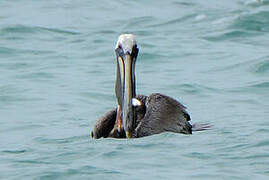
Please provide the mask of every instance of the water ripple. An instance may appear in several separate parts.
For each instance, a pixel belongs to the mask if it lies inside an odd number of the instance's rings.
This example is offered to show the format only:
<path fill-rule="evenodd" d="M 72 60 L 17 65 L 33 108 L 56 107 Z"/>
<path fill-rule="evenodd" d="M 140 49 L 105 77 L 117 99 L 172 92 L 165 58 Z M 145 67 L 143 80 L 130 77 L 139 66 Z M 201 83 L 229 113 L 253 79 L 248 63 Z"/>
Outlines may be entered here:
<path fill-rule="evenodd" d="M 262 75 L 268 73 L 269 69 L 269 56 L 263 56 L 265 57 L 261 57 L 253 59 L 247 60 L 243 60 L 240 62 L 232 62 L 234 63 L 218 68 L 220 67 L 217 67 L 212 70 L 208 71 L 209 72 L 216 72 L 229 71 L 233 70 L 236 71 L 240 70 L 241 71 L 249 72 Z"/>
<path fill-rule="evenodd" d="M 263 147 L 264 146 L 269 147 L 269 140 L 263 140 L 263 141 L 256 143 L 258 144 L 252 145 L 255 147 Z"/>
<path fill-rule="evenodd" d="M 254 83 L 254 84 L 247 86 L 252 89 L 252 88 L 255 89 L 268 89 L 269 87 L 269 82 L 257 82 L 259 83 Z"/>
<path fill-rule="evenodd" d="M 24 149 L 22 150 L 5 150 L 1 151 L 2 153 L 13 154 L 22 154 L 28 151 Z"/>
<path fill-rule="evenodd" d="M 129 20 L 126 26 L 128 27 L 132 26 L 130 27 L 134 26 L 138 27 L 142 27 L 149 23 L 151 23 L 155 20 L 154 17 L 150 16 L 143 16 L 141 17 L 136 17 Z"/>
<path fill-rule="evenodd" d="M 215 42 L 229 40 L 244 40 L 247 38 L 258 36 L 263 34 L 261 33 L 269 32 L 269 12 L 267 11 L 260 11 L 262 12 L 253 13 L 247 14 L 249 13 L 242 13 L 241 15 L 231 18 L 231 24 L 228 25 L 225 29 L 220 32 L 213 32 L 213 35 L 209 35 L 204 37 L 204 39 Z"/>
<path fill-rule="evenodd" d="M 100 175 L 101 180 L 103 176 L 106 175 L 114 175 L 121 174 L 121 172 L 114 170 L 107 169 L 103 168 L 101 168 L 94 166 L 86 165 L 76 169 L 68 168 L 65 170 L 60 171 L 44 172 L 38 179 L 40 180 L 55 179 L 59 178 L 60 179 L 67 177 L 76 177 L 78 174 L 79 179 L 89 177 L 89 176 L 84 177 L 84 175 L 95 175 L 96 178 L 96 175 Z"/>
<path fill-rule="evenodd" d="M 26 49 L 10 48 L 4 47 L 0 47 L 0 58 L 1 56 L 4 57 L 10 57 L 20 55 L 24 54 L 23 55 L 29 54 L 34 55 L 50 54 L 55 52 L 54 51 L 38 50 Z"/>
<path fill-rule="evenodd" d="M 249 37 L 255 35 L 254 33 L 249 32 L 242 30 L 228 30 L 227 32 L 223 32 L 219 34 L 211 36 L 207 36 L 203 38 L 206 39 L 206 40 L 216 42 L 226 40 L 232 40 L 241 39 L 247 37 Z"/>
<path fill-rule="evenodd" d="M 255 73 L 263 74 L 268 73 L 269 73 L 269 58 L 268 56 L 261 62 L 259 62 L 252 68 Z"/>
<path fill-rule="evenodd" d="M 77 35 L 81 33 L 73 31 L 72 31 L 60 29 L 55 28 L 51 28 L 35 26 L 34 27 L 32 26 L 18 25 L 15 25 L 6 27 L 0 29 L 0 34 L 6 35 L 11 33 L 12 34 L 18 33 L 21 34 L 30 34 L 42 32 L 50 32 L 63 34 L 70 35 Z"/>
<path fill-rule="evenodd" d="M 221 90 L 219 90 L 219 89 L 207 86 L 198 84 L 191 84 L 185 83 L 183 84 L 171 86 L 177 89 L 179 89 L 183 91 L 183 92 L 190 93 L 194 95 L 195 94 L 203 95 L 204 93 L 204 95 L 208 93 L 212 93 L 221 92 Z"/>
<path fill-rule="evenodd" d="M 88 136 L 75 136 L 67 138 L 51 139 L 41 137 L 35 138 L 35 141 L 42 144 L 60 144 L 71 143 L 77 141 L 81 139 L 86 139 L 84 138 L 88 139 Z"/>
<path fill-rule="evenodd" d="M 160 27 L 165 26 L 172 25 L 185 22 L 186 21 L 190 19 L 196 19 L 194 18 L 198 15 L 196 14 L 192 14 L 190 15 L 186 15 L 182 17 L 167 21 L 167 22 L 156 24 L 147 26 L 150 27 L 155 27 L 153 28 L 157 27 Z"/>
<path fill-rule="evenodd" d="M 246 92 L 257 94 L 258 93 L 263 93 L 268 92 L 269 88 L 269 82 L 265 81 L 267 82 L 256 82 L 252 83 L 249 85 L 247 85 L 235 88 L 236 89 L 228 90 L 228 92 L 235 92 L 239 93 Z"/>
<path fill-rule="evenodd" d="M 236 19 L 232 26 L 230 27 L 234 28 L 248 31 L 263 32 L 269 32 L 269 12 L 267 11 L 262 11 L 260 12 L 251 14 L 243 15 Z M 256 35 L 258 35 L 257 33 Z"/>

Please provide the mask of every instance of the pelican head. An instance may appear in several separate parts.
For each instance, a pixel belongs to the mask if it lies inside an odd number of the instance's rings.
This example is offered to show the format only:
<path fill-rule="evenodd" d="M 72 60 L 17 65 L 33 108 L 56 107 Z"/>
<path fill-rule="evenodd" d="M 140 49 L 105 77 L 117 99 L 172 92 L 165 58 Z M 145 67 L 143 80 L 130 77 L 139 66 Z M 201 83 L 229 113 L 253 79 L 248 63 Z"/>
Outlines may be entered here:
<path fill-rule="evenodd" d="M 132 104 L 133 97 L 134 99 L 136 95 L 135 74 L 135 64 L 139 49 L 137 47 L 136 41 L 134 35 L 130 34 L 123 34 L 119 36 L 115 49 L 117 64 L 117 74 L 115 87 L 115 91 L 119 108 L 120 108 L 121 115 L 120 119 L 122 122 L 126 137 L 130 138 L 133 131 L 135 127 L 135 118 L 136 120 L 134 108 Z"/>

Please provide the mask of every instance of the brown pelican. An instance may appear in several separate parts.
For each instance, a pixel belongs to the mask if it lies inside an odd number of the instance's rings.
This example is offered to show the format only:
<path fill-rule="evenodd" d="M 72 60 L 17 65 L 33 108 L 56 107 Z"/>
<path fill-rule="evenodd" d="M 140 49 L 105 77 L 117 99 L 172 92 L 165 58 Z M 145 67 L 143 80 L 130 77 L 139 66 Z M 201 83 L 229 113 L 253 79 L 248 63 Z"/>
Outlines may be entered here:
<path fill-rule="evenodd" d="M 176 100 L 168 96 L 158 93 L 154 93 L 148 96 L 140 95 L 136 95 L 135 72 L 135 65 L 139 49 L 133 34 L 123 34 L 120 35 L 115 48 L 117 64 L 117 68 L 115 90 L 118 106 L 112 110 L 108 112 L 102 117 L 98 119 L 91 133 L 92 138 L 110 137 L 119 138 L 136 138 L 161 133 L 166 131 L 187 134 L 192 134 L 192 130 L 203 130 L 209 128 L 209 125 L 205 124 L 196 125 L 196 127 L 190 124 L 190 116 L 183 105 Z"/>

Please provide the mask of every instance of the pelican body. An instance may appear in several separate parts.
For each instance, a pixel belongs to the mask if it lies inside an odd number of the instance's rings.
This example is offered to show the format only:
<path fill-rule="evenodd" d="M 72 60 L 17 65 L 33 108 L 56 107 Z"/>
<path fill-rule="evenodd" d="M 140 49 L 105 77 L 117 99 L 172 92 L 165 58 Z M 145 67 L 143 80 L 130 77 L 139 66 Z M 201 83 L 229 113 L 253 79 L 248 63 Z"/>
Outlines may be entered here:
<path fill-rule="evenodd" d="M 191 120 L 190 116 L 183 105 L 176 100 L 168 96 L 158 93 L 153 93 L 148 96 L 142 95 L 136 95 L 135 68 L 136 59 L 139 51 L 134 35 L 130 34 L 121 34 L 118 39 L 115 50 L 117 63 L 117 68 L 115 88 L 115 92 L 118 105 L 113 109 L 97 120 L 91 133 L 92 138 L 110 137 L 117 138 L 137 138 L 157 134 L 168 131 L 171 132 L 187 134 L 192 134 L 192 130 L 203 130 L 209 127 L 206 125 L 201 125 L 197 127 L 192 126 L 189 121 Z"/>

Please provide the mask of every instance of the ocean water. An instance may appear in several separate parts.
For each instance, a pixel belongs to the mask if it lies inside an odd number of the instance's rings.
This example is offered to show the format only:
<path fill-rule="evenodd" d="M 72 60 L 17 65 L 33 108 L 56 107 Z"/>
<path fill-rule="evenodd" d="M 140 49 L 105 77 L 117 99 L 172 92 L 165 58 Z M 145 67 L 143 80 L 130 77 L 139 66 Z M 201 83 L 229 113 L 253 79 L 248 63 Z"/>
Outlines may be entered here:
<path fill-rule="evenodd" d="M 231 0 L 221 1 L 169 0 L 165 1 L 143 0 L 132 1 L 118 0 L 93 1 L 87 0 L 76 1 L 66 0 L 50 1 L 2 0 L 0 4 L 0 179 L 10 180 L 23 179 L 45 180 L 50 179 L 161 179 L 269 179 L 269 16 L 269 1 L 261 0 Z M 138 139 L 91 139 L 89 133 L 97 119 L 116 105 L 114 93 L 115 67 L 114 47 L 118 37 L 121 33 L 132 33 L 136 35 L 140 53 L 136 64 L 137 92 L 146 95 L 155 92 L 159 92 L 174 97 L 187 106 L 193 123 L 209 123 L 213 125 L 211 130 L 199 132 L 189 136 L 172 133 L 165 133 Z"/>

